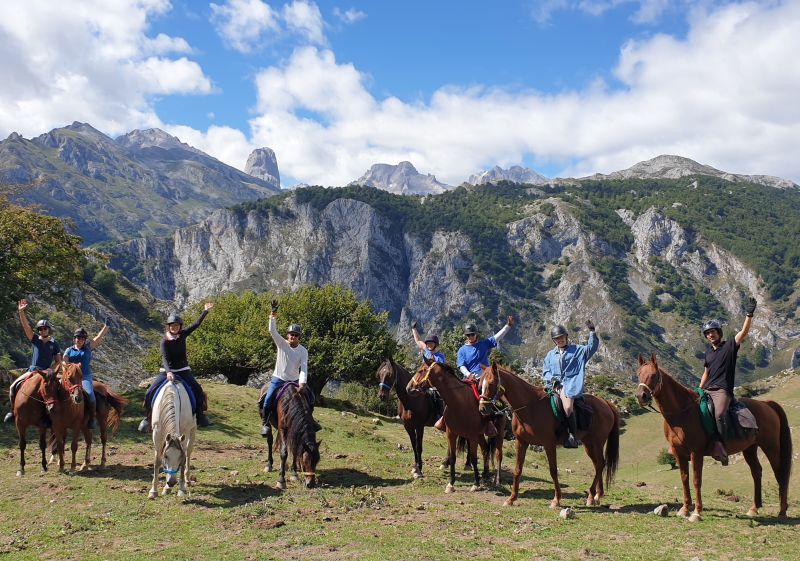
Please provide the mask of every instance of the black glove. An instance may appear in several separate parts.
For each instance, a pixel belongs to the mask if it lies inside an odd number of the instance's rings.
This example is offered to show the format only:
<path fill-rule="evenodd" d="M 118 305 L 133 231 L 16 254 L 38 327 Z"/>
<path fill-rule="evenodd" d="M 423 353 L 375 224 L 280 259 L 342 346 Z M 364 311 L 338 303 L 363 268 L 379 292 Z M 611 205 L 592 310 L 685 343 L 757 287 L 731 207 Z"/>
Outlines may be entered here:
<path fill-rule="evenodd" d="M 412 321 L 411 325 L 412 329 L 417 329 L 417 321 Z"/>
<path fill-rule="evenodd" d="M 111 318 L 110 316 L 106 316 L 104 319 L 104 325 L 105 327 L 109 327 L 111 324 Z"/>
<path fill-rule="evenodd" d="M 593 331 L 595 330 L 595 326 L 592 320 L 591 319 L 587 319 L 585 323 L 586 327 L 590 330 L 588 331 Z"/>
<path fill-rule="evenodd" d="M 273 299 L 271 303 L 271 309 L 272 313 L 276 313 L 278 309 L 278 301 L 275 299 Z"/>
<path fill-rule="evenodd" d="M 756 308 L 757 304 L 756 299 L 752 297 L 751 297 L 749 298 L 748 298 L 746 306 L 745 305 L 746 314 L 748 317 L 752 317 Z"/>

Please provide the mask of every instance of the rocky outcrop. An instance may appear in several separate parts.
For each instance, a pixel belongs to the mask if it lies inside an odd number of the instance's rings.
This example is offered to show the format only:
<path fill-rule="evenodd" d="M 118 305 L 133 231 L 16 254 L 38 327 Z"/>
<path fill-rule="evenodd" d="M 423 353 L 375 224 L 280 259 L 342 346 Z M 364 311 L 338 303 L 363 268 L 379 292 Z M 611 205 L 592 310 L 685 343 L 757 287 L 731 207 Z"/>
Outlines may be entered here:
<path fill-rule="evenodd" d="M 244 171 L 248 174 L 260 179 L 264 181 L 276 189 L 280 189 L 280 176 L 276 156 L 274 151 L 267 147 L 254 150 L 249 156 Z"/>
<path fill-rule="evenodd" d="M 508 181 L 514 183 L 524 184 L 543 185 L 551 181 L 544 176 L 529 168 L 519 166 L 515 166 L 505 169 L 495 165 L 492 169 L 479 172 L 470 176 L 466 183 L 474 185 L 492 183 L 496 183 L 502 181 Z"/>
<path fill-rule="evenodd" d="M 418 172 L 410 162 L 404 161 L 397 165 L 381 164 L 375 164 L 360 178 L 350 183 L 350 185 L 358 185 L 374 187 L 398 194 L 440 194 L 451 187 L 440 182 L 431 174 L 424 175 Z"/>

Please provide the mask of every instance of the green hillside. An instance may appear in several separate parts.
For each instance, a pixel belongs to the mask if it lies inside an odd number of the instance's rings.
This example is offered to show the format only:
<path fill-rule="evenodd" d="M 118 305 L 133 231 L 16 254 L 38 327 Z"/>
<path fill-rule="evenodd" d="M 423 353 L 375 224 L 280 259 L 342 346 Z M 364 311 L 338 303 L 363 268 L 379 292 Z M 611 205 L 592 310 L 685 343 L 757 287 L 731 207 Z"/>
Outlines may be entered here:
<path fill-rule="evenodd" d="M 437 468 L 444 452 L 445 437 L 433 430 L 426 433 L 425 452 L 426 478 L 413 482 L 410 475 L 412 456 L 404 429 L 391 418 L 354 414 L 335 407 L 318 408 L 322 457 L 318 470 L 322 487 L 309 491 L 292 482 L 284 493 L 275 491 L 276 473 L 264 473 L 264 442 L 259 436 L 254 389 L 208 383 L 214 426 L 201 431 L 193 463 L 197 481 L 185 501 L 173 496 L 146 499 L 152 473 L 152 443 L 132 429 L 138 421 L 140 392 L 134 395 L 120 432 L 112 441 L 108 470 L 76 474 L 39 473 L 36 444 L 28 443 L 28 473 L 22 480 L 16 478 L 18 451 L 9 425 L 0 429 L 0 526 L 0 554 L 5 560 L 76 559 L 237 559 L 430 559 L 566 559 L 661 560 L 701 558 L 705 560 L 795 559 L 800 490 L 796 474 L 790 488 L 790 520 L 777 521 L 776 484 L 765 468 L 765 506 L 759 518 L 746 518 L 753 491 L 742 456 L 734 456 L 730 467 L 722 468 L 707 460 L 704 475 L 704 521 L 694 524 L 673 516 L 665 519 L 650 513 L 657 504 L 668 503 L 674 512 L 680 495 L 678 471 L 655 463 L 657 452 L 665 446 L 658 416 L 650 412 L 630 419 L 621 440 L 621 469 L 601 508 L 583 507 L 583 489 L 589 485 L 589 462 L 583 451 L 558 451 L 566 505 L 576 509 L 577 518 L 564 521 L 547 507 L 553 495 L 544 454 L 529 452 L 519 502 L 512 508 L 500 506 L 508 492 L 514 458 L 513 442 L 506 442 L 502 489 L 469 493 L 470 476 L 460 470 L 454 495 L 444 495 L 445 477 Z M 793 375 L 767 395 L 784 404 L 795 432 L 795 450 L 799 450 L 796 427 L 800 418 L 800 381 Z"/>

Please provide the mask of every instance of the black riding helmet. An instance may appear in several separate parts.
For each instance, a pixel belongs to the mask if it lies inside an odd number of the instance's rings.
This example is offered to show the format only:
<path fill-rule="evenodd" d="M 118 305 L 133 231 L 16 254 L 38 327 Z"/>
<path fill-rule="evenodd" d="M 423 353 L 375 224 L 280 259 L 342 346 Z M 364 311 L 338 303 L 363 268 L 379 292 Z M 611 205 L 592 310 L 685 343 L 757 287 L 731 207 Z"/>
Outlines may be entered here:
<path fill-rule="evenodd" d="M 477 334 L 477 329 L 475 325 L 473 324 L 466 324 L 464 327 L 464 334 L 465 336 L 469 335 L 473 335 Z"/>
<path fill-rule="evenodd" d="M 550 335 L 551 339 L 554 339 L 561 336 L 568 336 L 568 333 L 566 329 L 563 325 L 557 325 L 552 327 L 550 331 Z"/>
<path fill-rule="evenodd" d="M 297 335 L 298 337 L 302 336 L 302 329 L 300 325 L 298 324 L 291 324 L 288 329 L 287 333 L 290 334 Z"/>
<path fill-rule="evenodd" d="M 183 321 L 181 317 L 181 316 L 176 313 L 172 312 L 168 317 L 165 324 L 169 325 L 173 323 L 177 323 L 181 325 L 182 326 L 183 325 Z"/>
<path fill-rule="evenodd" d="M 430 336 L 426 338 L 424 342 L 427 344 L 428 343 L 433 343 L 437 346 L 439 346 L 439 339 L 437 335 L 430 335 Z"/>
<path fill-rule="evenodd" d="M 74 331 L 73 337 L 77 338 L 78 337 L 88 338 L 88 333 L 84 328 L 80 327 Z"/>
<path fill-rule="evenodd" d="M 48 320 L 46 319 L 42 319 L 37 322 L 36 326 L 36 330 L 37 330 L 43 327 L 47 328 L 50 331 L 52 331 L 52 327 Z"/>
<path fill-rule="evenodd" d="M 709 330 L 715 329 L 717 330 L 720 338 L 722 338 L 723 333 L 722 326 L 721 322 L 717 319 L 710 319 L 703 324 L 701 330 L 704 337 Z"/>

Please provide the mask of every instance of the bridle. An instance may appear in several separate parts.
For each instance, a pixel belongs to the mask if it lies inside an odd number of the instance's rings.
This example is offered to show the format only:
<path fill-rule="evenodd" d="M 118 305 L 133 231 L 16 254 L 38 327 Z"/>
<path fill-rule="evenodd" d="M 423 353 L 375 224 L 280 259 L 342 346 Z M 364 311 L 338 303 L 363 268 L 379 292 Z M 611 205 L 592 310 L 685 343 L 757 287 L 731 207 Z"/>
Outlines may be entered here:
<path fill-rule="evenodd" d="M 658 366 L 654 366 L 656 375 L 658 380 L 654 387 L 649 387 L 651 386 L 642 382 L 639 382 L 637 389 L 642 387 L 646 389 L 650 394 L 652 398 L 657 399 L 657 393 L 660 392 L 663 386 L 663 376 Z M 648 403 L 644 406 L 657 413 L 662 413 L 662 412 L 654 408 L 651 403 Z M 637 373 L 637 377 L 641 380 L 641 375 Z M 642 365 L 643 368 L 646 365 Z"/>
<path fill-rule="evenodd" d="M 398 377 L 396 373 L 393 369 L 389 368 L 390 372 L 394 375 L 394 378 L 392 384 L 390 385 L 382 381 L 379 383 L 379 387 L 386 390 L 387 392 L 391 392 L 392 389 L 396 386 Z M 389 374 L 385 375 L 388 376 Z"/>
<path fill-rule="evenodd" d="M 505 391 L 505 389 L 501 382 L 500 378 L 500 374 L 501 373 L 497 372 L 497 386 L 495 394 L 493 397 L 488 397 L 481 393 L 479 401 L 479 406 L 486 405 L 491 405 L 497 408 L 497 401 L 501 398 Z"/>
<path fill-rule="evenodd" d="M 424 383 L 428 383 L 428 385 L 431 385 L 429 379 L 432 368 L 436 365 L 436 361 L 428 366 L 425 376 L 418 382 L 416 380 L 416 375 L 412 378 L 411 382 L 411 386 L 416 389 L 423 385 Z"/>

